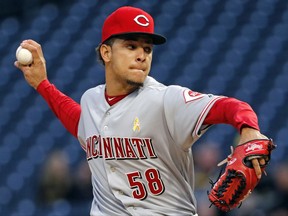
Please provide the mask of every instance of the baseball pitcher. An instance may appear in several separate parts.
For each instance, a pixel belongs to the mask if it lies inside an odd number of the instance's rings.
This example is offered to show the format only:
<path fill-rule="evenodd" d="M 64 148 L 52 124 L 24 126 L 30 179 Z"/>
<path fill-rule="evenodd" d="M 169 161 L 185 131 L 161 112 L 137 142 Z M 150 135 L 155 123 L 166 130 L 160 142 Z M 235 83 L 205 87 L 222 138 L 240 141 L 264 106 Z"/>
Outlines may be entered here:
<path fill-rule="evenodd" d="M 274 146 L 272 141 L 260 133 L 256 114 L 248 104 L 233 98 L 201 93 L 176 85 L 166 86 L 149 76 L 153 53 L 153 46 L 166 43 L 166 38 L 161 35 L 154 33 L 154 21 L 150 14 L 138 8 L 125 6 L 118 9 L 108 16 L 104 23 L 102 30 L 102 38 L 97 50 L 100 62 L 104 65 L 106 83 L 87 90 L 82 96 L 80 105 L 69 97 L 60 92 L 47 78 L 45 61 L 40 44 L 30 39 L 24 41 L 19 45 L 32 52 L 33 62 L 29 65 L 25 66 L 16 61 L 14 65 L 22 71 L 27 82 L 41 94 L 55 114 L 71 134 L 77 138 L 86 154 L 87 161 L 92 172 L 93 198 L 91 209 L 91 216 L 108 215 L 189 215 L 193 216 L 197 215 L 197 206 L 194 193 L 194 174 L 193 157 L 191 149 L 192 145 L 214 124 L 229 124 L 240 132 L 239 145 L 228 158 L 227 170 L 211 190 L 209 197 L 210 201 L 222 210 L 227 211 L 232 209 L 244 199 L 251 192 L 258 182 L 264 169 L 270 158 L 270 153 Z"/>

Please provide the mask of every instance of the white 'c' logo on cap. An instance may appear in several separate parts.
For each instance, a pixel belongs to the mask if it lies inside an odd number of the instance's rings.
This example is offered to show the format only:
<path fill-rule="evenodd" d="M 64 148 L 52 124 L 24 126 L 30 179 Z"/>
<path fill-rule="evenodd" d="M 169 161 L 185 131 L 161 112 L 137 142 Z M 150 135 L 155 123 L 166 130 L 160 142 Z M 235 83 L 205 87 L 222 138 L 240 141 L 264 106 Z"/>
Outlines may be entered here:
<path fill-rule="evenodd" d="M 142 15 L 139 15 L 135 17 L 134 20 L 138 25 L 144 26 L 148 26 L 149 24 L 149 20 L 146 16 Z M 140 23 L 139 18 L 144 18 L 146 22 L 146 23 L 141 22 Z"/>

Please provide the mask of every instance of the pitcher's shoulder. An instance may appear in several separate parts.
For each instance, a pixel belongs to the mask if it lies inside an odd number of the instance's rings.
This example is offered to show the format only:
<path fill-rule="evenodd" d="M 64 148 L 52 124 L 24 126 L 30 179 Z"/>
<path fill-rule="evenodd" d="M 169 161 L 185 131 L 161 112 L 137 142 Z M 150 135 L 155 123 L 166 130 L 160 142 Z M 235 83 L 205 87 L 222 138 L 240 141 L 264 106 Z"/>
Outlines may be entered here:
<path fill-rule="evenodd" d="M 97 96 L 102 95 L 104 96 L 105 89 L 105 85 L 103 84 L 101 85 L 100 85 L 87 89 L 83 94 L 81 98 L 81 100 L 85 98 L 97 98 Z"/>

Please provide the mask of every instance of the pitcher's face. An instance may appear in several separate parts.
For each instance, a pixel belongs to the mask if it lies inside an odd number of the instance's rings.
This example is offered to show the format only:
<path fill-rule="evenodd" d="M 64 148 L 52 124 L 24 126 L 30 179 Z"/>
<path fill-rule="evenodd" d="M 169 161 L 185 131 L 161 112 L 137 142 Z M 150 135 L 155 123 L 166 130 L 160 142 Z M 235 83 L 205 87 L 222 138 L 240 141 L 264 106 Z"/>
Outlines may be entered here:
<path fill-rule="evenodd" d="M 106 76 L 107 74 L 116 81 L 128 84 L 126 85 L 142 86 L 151 69 L 153 45 L 151 40 L 150 40 L 145 37 L 133 37 L 135 38 L 119 39 L 115 39 L 114 43 L 110 48 L 108 56 L 109 57 L 105 64 L 107 65 L 106 70 Z"/>

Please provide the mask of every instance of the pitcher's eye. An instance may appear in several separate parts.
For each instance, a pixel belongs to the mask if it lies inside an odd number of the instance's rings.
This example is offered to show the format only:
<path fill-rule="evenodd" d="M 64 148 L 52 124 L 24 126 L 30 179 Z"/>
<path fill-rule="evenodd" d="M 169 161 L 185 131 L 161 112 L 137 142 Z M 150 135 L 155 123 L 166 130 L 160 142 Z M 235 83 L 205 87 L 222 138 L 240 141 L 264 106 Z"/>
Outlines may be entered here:
<path fill-rule="evenodd" d="M 128 44 L 127 47 L 128 49 L 133 50 L 137 47 L 136 46 L 132 44 Z"/>
<path fill-rule="evenodd" d="M 144 51 L 149 54 L 152 52 L 152 48 L 150 47 L 146 47 L 145 46 Z"/>

